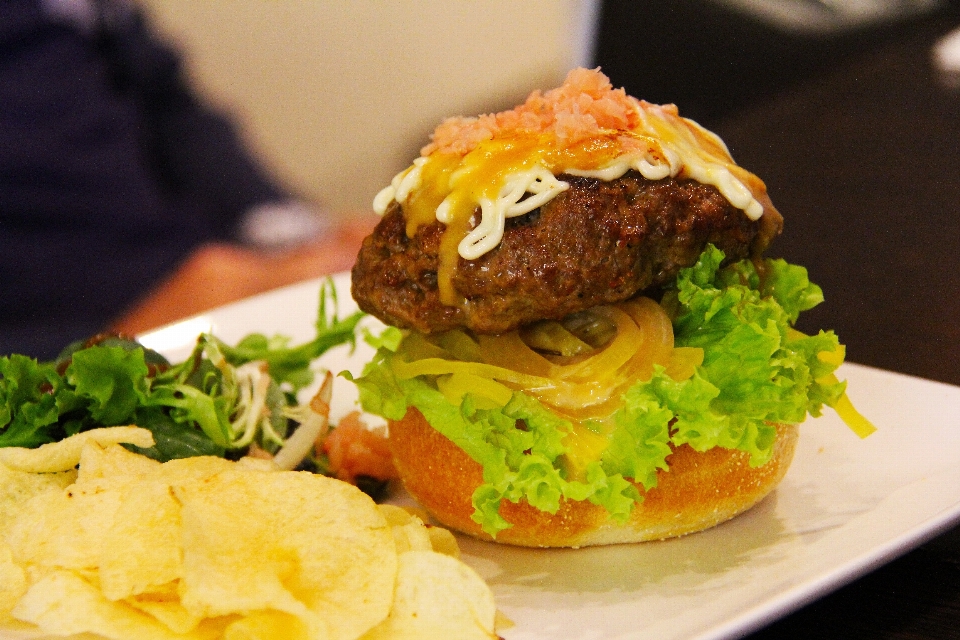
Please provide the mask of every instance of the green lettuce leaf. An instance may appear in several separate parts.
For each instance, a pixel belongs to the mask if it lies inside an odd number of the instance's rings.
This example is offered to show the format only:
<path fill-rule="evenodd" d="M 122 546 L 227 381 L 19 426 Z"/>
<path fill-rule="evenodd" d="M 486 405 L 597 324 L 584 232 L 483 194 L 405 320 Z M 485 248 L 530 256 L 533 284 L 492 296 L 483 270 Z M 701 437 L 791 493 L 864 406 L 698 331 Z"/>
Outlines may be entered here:
<path fill-rule="evenodd" d="M 832 331 L 794 339 L 790 329 L 798 314 L 823 301 L 822 291 L 808 280 L 806 269 L 778 260 L 766 260 L 762 279 L 747 259 L 722 268 L 723 253 L 711 245 L 693 268 L 683 271 L 678 279 L 676 295 L 680 306 L 675 322 L 675 345 L 704 348 L 704 361 L 697 375 L 718 388 L 719 393 L 710 403 L 711 412 L 728 417 L 729 424 L 715 444 L 750 452 L 752 465 L 762 464 L 769 458 L 776 433 L 770 423 L 800 423 L 808 414 L 819 415 L 823 404 L 833 405 L 843 391 L 843 385 L 830 385 L 817 381 L 837 368 L 817 358 L 820 351 L 835 351 L 840 345 Z M 701 440 L 697 446 L 704 447 L 708 443 Z"/>
<path fill-rule="evenodd" d="M 556 513 L 561 497 L 603 505 L 614 519 L 623 520 L 642 496 L 630 479 L 648 490 L 656 486 L 658 470 L 666 469 L 671 447 L 686 444 L 701 452 L 719 446 L 748 452 L 752 466 L 768 462 L 776 437 L 775 423 L 800 423 L 808 414 L 819 415 L 823 405 L 834 406 L 844 391 L 843 384 L 828 381 L 837 364 L 820 358 L 819 353 L 837 351 L 841 346 L 832 331 L 808 337 L 791 329 L 799 314 L 822 301 L 822 290 L 809 281 L 806 270 L 781 260 L 764 260 L 759 271 L 749 259 L 724 265 L 724 253 L 710 245 L 691 268 L 682 270 L 674 287 L 666 292 L 661 303 L 672 314 L 676 346 L 703 348 L 704 361 L 692 377 L 677 383 L 658 366 L 650 380 L 636 383 L 626 391 L 608 429 L 609 445 L 577 478 L 570 477 L 564 462 L 564 438 L 573 425 L 558 418 L 533 398 L 517 391 L 503 407 L 482 409 L 468 392 L 458 407 L 437 389 L 436 375 L 400 380 L 392 373 L 391 362 L 415 357 L 391 336 L 379 342 L 377 354 L 357 380 L 363 409 L 394 420 L 402 418 L 409 406 L 418 408 L 430 424 L 483 466 L 484 484 L 473 494 L 474 518 L 492 536 L 510 525 L 498 514 L 501 501 L 524 499 L 545 512 Z"/>
<path fill-rule="evenodd" d="M 12 355 L 8 357 L 0 357 L 0 446 L 34 447 L 55 440 L 57 433 L 56 426 L 60 413 L 55 396 L 45 390 L 48 385 L 51 391 L 61 384 L 61 380 L 52 366 L 39 363 L 35 360 L 21 355 Z"/>
<path fill-rule="evenodd" d="M 318 316 L 315 324 L 316 334 L 312 341 L 291 347 L 289 336 L 268 337 L 258 333 L 250 334 L 233 346 L 218 340 L 218 345 L 226 360 L 236 367 L 250 361 L 264 361 L 268 363 L 271 377 L 279 384 L 288 384 L 296 392 L 313 382 L 314 375 L 310 368 L 310 364 L 329 349 L 344 344 L 355 345 L 357 324 L 366 315 L 359 310 L 341 320 L 337 314 L 337 293 L 332 280 L 326 279 L 321 287 L 318 308 Z"/>
<path fill-rule="evenodd" d="M 411 379 L 397 382 L 409 405 L 418 408 L 430 424 L 483 466 L 484 484 L 473 494 L 474 520 L 493 535 L 510 525 L 499 514 L 499 504 L 505 499 L 516 503 L 522 498 L 541 511 L 555 513 L 559 509 L 561 496 L 594 502 L 623 517 L 629 516 L 631 506 L 638 498 L 635 488 L 618 473 L 607 474 L 598 463 L 591 470 L 585 483 L 568 481 L 559 459 L 565 450 L 562 440 L 570 428 L 570 423 L 559 418 L 530 396 L 517 392 L 504 407 L 496 409 L 477 409 L 471 395 L 467 394 L 459 407 L 451 404 L 442 393 L 423 380 Z M 370 385 L 373 379 L 365 376 L 357 381 L 362 387 Z M 523 428 L 517 428 L 518 421 L 522 421 Z"/>

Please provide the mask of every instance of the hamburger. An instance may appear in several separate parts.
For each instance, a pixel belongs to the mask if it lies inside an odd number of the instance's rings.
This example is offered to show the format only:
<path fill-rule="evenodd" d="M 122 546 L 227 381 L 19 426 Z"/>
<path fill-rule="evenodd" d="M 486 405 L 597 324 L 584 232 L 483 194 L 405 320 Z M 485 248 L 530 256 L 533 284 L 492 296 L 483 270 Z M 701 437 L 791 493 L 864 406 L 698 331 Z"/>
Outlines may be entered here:
<path fill-rule="evenodd" d="M 442 524 L 479 538 L 523 546 L 579 546 L 661 539 L 706 529 L 749 509 L 771 491 L 787 472 L 804 418 L 833 406 L 861 436 L 873 429 L 851 406 L 833 372 L 844 359 L 843 347 L 831 331 L 808 336 L 792 329 L 798 315 L 824 299 L 803 268 L 763 255 L 784 224 L 759 178 L 735 164 L 721 139 L 667 106 L 649 104 L 614 88 L 599 70 L 575 69 L 558 89 L 532 93 L 521 106 L 499 113 L 443 121 L 415 161 L 374 198 L 374 208 L 383 217 L 362 246 L 352 272 L 352 293 L 360 308 L 392 326 L 376 339 L 377 353 L 357 380 L 364 409 L 387 418 L 394 462 L 408 492 Z"/>

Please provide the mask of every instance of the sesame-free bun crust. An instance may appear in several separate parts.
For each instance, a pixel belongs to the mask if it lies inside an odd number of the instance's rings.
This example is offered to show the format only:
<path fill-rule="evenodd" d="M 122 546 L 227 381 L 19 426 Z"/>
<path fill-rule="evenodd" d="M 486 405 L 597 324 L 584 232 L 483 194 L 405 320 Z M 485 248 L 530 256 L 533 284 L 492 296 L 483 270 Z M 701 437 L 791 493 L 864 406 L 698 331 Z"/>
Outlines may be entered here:
<path fill-rule="evenodd" d="M 760 467 L 750 468 L 748 453 L 720 448 L 697 452 L 687 445 L 678 446 L 667 459 L 669 470 L 658 470 L 657 487 L 645 492 L 638 486 L 645 500 L 635 506 L 629 520 L 623 524 L 614 522 L 603 508 L 587 502 L 563 500 L 556 515 L 543 512 L 529 505 L 525 500 L 515 503 L 503 500 L 499 514 L 514 526 L 497 534 L 496 542 L 533 547 L 574 547 L 664 539 L 707 529 L 738 515 L 753 506 L 775 488 L 785 474 L 793 456 L 798 435 L 797 425 L 777 425 L 778 437 L 771 460 Z M 482 468 L 462 450 L 430 426 L 418 410 L 409 408 L 404 418 L 390 423 L 389 437 L 395 463 L 407 491 L 443 525 L 481 539 L 492 540 L 471 517 L 473 513 L 472 494 L 482 482 Z"/>

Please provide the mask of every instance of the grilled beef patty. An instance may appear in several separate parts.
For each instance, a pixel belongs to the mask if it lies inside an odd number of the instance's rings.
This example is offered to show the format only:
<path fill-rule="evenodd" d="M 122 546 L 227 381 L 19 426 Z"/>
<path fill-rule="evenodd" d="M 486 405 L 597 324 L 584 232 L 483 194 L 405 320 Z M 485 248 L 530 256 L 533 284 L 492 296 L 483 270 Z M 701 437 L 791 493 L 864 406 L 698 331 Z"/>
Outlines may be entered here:
<path fill-rule="evenodd" d="M 709 242 L 726 252 L 728 260 L 740 259 L 765 248 L 783 225 L 775 211 L 754 222 L 728 202 L 714 187 L 689 180 L 647 180 L 633 170 L 613 182 L 563 175 L 571 187 L 535 211 L 507 220 L 501 245 L 473 261 L 460 258 L 452 286 L 465 302 L 458 307 L 441 304 L 437 287 L 438 249 L 445 226 L 437 221 L 420 227 L 412 238 L 408 237 L 401 207 L 394 201 L 370 237 L 365 239 L 352 273 L 352 292 L 361 309 L 394 326 L 430 333 L 464 326 L 478 333 L 502 333 L 536 320 L 557 318 L 601 304 L 618 302 L 671 282 L 681 268 L 692 266 Z"/>

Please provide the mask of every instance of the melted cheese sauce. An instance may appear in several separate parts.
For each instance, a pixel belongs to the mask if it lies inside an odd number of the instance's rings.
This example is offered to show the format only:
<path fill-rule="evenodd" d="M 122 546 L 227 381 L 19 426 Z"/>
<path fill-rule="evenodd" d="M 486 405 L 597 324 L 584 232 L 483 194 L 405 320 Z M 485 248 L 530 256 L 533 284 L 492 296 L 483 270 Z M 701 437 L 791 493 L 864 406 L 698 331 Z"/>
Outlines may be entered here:
<path fill-rule="evenodd" d="M 400 173 L 374 198 L 374 210 L 381 216 L 393 200 L 402 205 L 407 224 L 407 234 L 412 237 L 420 226 L 438 220 L 446 226 L 440 246 L 438 281 L 441 302 L 450 305 L 462 304 L 452 288 L 452 278 L 459 257 L 474 261 L 501 243 L 507 218 L 522 215 L 536 209 L 570 187 L 568 183 L 555 177 L 563 173 L 608 181 L 615 180 L 632 168 L 651 181 L 670 177 L 689 178 L 715 187 L 729 202 L 755 221 L 765 212 L 761 201 L 766 189 L 760 180 L 735 164 L 721 139 L 692 121 L 679 117 L 674 106 L 660 106 L 632 99 L 640 124 L 632 130 L 605 130 L 573 144 L 560 143 L 555 135 L 538 132 L 515 132 L 510 135 L 484 141 L 464 155 L 437 152 L 416 159 L 412 165 Z"/>

